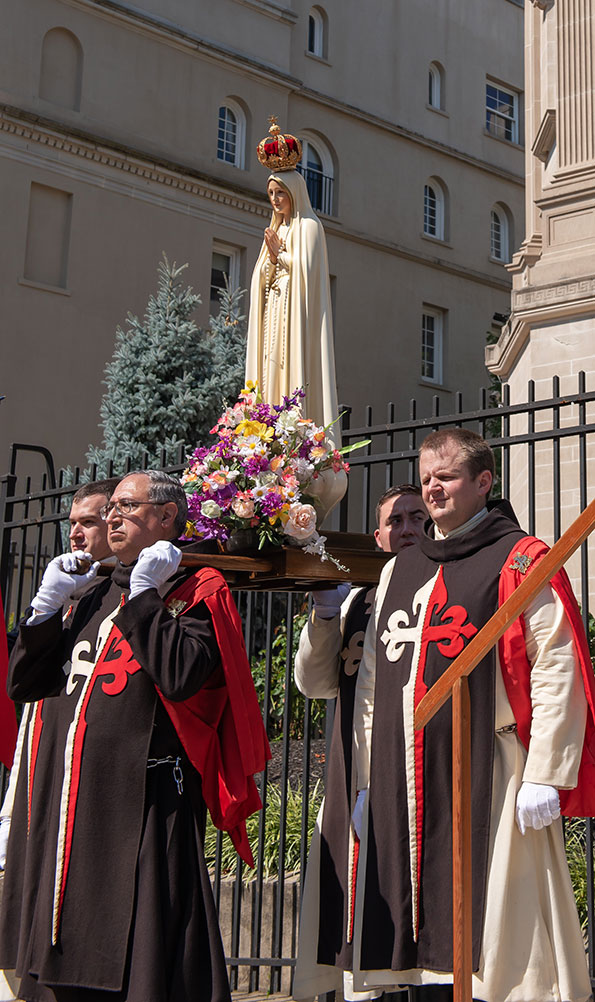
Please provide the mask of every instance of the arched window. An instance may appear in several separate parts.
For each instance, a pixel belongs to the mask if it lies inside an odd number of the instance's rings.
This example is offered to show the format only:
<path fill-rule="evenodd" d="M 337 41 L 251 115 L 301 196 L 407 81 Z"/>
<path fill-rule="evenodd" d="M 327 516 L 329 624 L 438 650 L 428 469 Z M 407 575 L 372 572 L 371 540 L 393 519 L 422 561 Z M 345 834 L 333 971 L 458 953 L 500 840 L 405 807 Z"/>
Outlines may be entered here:
<path fill-rule="evenodd" d="M 333 204 L 334 172 L 332 156 L 318 137 L 313 140 L 306 136 L 302 138 L 302 158 L 298 168 L 304 176 L 313 208 L 329 215 L 333 214 Z"/>
<path fill-rule="evenodd" d="M 218 125 L 217 154 L 218 159 L 241 169 L 244 165 L 245 135 L 245 116 L 243 111 L 236 102 L 226 99 L 226 104 L 219 107 Z"/>
<path fill-rule="evenodd" d="M 428 103 L 430 107 L 437 109 L 444 109 L 444 71 L 441 65 L 437 62 L 432 62 L 429 67 L 428 74 Z"/>
<path fill-rule="evenodd" d="M 314 6 L 310 10 L 308 18 L 308 35 L 307 52 L 312 55 L 322 58 L 326 58 L 327 52 L 327 21 L 325 13 L 320 7 Z"/>
<path fill-rule="evenodd" d="M 83 64 L 83 52 L 78 38 L 69 30 L 60 27 L 49 30 L 43 39 L 41 59 L 39 90 L 39 97 L 54 104 L 76 111 L 80 110 Z"/>
<path fill-rule="evenodd" d="M 509 210 L 501 204 L 497 204 L 491 209 L 490 220 L 490 256 L 493 260 L 505 263 L 510 262 L 511 232 L 511 228 L 509 220 Z"/>
<path fill-rule="evenodd" d="M 445 186 L 436 178 L 430 178 L 424 187 L 424 199 L 423 234 L 444 241 L 447 237 L 447 195 Z"/>

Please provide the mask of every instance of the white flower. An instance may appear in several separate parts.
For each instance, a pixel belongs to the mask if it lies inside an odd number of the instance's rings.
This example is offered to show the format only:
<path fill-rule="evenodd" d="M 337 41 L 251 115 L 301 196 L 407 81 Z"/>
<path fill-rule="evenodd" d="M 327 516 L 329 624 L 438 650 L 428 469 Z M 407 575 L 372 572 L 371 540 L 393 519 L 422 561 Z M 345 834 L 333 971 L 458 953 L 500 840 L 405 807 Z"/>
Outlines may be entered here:
<path fill-rule="evenodd" d="M 314 465 L 304 458 L 298 458 L 295 465 L 295 473 L 300 483 L 304 483 L 310 480 L 314 472 Z"/>
<path fill-rule="evenodd" d="M 290 506 L 288 514 L 288 519 L 284 527 L 284 533 L 301 543 L 309 541 L 316 531 L 316 512 L 312 505 L 296 502 Z"/>
<path fill-rule="evenodd" d="M 270 487 L 263 483 L 257 481 L 254 487 L 251 488 L 249 492 L 255 500 L 265 497 L 270 491 Z"/>
<path fill-rule="evenodd" d="M 300 420 L 300 412 L 296 407 L 290 410 L 281 412 L 275 425 L 275 432 L 277 436 L 282 437 L 293 434 L 298 430 L 298 424 Z"/>
<path fill-rule="evenodd" d="M 320 535 L 316 532 L 312 538 L 303 548 L 304 552 L 319 556 L 323 560 L 328 559 L 325 549 L 326 537 Z"/>
<path fill-rule="evenodd" d="M 265 443 L 257 436 L 241 436 L 237 439 L 236 446 L 237 451 L 241 457 L 260 457 L 266 455 L 267 447 Z"/>
<path fill-rule="evenodd" d="M 212 500 L 207 500 L 201 503 L 201 514 L 208 518 L 217 518 L 222 514 L 222 510 L 216 502 Z"/>

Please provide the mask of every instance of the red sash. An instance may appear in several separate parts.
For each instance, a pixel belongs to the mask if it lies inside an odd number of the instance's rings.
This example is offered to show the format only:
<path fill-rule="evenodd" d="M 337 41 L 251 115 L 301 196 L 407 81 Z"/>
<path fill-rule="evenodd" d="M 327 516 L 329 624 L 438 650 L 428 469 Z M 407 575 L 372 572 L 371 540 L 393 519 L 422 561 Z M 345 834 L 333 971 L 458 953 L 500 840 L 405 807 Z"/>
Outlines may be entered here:
<path fill-rule="evenodd" d="M 581 615 L 566 572 L 562 569 L 552 579 L 550 584 L 562 602 L 571 627 L 581 670 L 588 707 L 585 736 L 577 786 L 571 790 L 560 790 L 561 811 L 566 816 L 595 816 L 595 677 Z M 527 658 L 525 643 L 525 621 L 522 615 L 509 628 L 499 642 L 499 653 L 506 690 L 517 724 L 518 734 L 525 747 L 529 746 L 532 713 L 530 693 L 531 666 Z M 547 545 L 534 537 L 528 536 L 514 545 L 502 569 L 499 588 L 500 606 L 518 586 L 522 579 L 521 561 L 514 560 L 517 554 L 530 557 L 537 563 L 548 551 Z"/>
<path fill-rule="evenodd" d="M 215 826 L 228 832 L 240 856 L 251 867 L 254 863 L 244 821 L 262 806 L 252 774 L 262 771 L 270 755 L 269 747 L 247 657 L 239 615 L 232 597 L 222 575 L 212 568 L 203 568 L 187 579 L 165 599 L 166 607 L 175 615 L 178 603 L 182 613 L 203 600 L 212 617 L 224 675 L 224 685 L 214 688 L 207 683 L 197 694 L 182 702 L 172 702 L 158 692 L 190 760 L 201 775 L 203 795 Z"/>

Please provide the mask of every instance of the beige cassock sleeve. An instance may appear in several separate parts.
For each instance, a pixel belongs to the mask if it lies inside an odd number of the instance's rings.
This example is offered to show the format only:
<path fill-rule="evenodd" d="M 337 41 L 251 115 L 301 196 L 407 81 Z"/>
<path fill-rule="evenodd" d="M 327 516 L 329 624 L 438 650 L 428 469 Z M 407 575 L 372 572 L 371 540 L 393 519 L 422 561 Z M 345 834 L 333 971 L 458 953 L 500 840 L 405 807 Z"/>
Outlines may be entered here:
<path fill-rule="evenodd" d="M 532 713 L 530 742 L 523 777 L 524 781 L 571 789 L 576 786 L 585 730 L 587 707 L 579 661 L 573 639 L 572 630 L 561 601 L 549 585 L 537 597 L 525 612 L 527 656 L 531 664 L 531 691 Z"/>
<path fill-rule="evenodd" d="M 364 639 L 363 652 L 358 674 L 354 706 L 354 746 L 356 769 L 356 787 L 357 791 L 367 788 L 369 783 L 372 729 L 373 723 L 376 658 L 376 641 L 378 617 L 395 564 L 395 557 L 383 567 L 376 594 L 373 612 L 370 618 Z"/>
<path fill-rule="evenodd" d="M 345 619 L 352 601 L 361 589 L 353 588 L 343 603 L 339 614 L 331 619 L 318 618 L 313 610 L 301 634 L 294 666 L 294 676 L 297 687 L 306 697 L 331 699 L 337 696 L 338 690 L 340 662 L 340 653 L 342 645 Z"/>

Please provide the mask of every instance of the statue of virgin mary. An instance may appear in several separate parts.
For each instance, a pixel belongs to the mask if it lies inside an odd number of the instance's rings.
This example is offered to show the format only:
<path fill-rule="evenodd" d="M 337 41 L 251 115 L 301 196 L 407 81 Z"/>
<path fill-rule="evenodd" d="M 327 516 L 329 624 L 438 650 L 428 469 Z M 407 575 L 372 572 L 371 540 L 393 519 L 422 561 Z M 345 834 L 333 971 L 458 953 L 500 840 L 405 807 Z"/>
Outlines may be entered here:
<path fill-rule="evenodd" d="M 327 251 L 324 230 L 311 205 L 305 180 L 294 168 L 301 156 L 301 145 L 295 137 L 282 135 L 274 121 L 269 136 L 258 145 L 259 160 L 272 170 L 267 182 L 267 192 L 272 208 L 272 214 L 254 270 L 251 283 L 246 366 L 246 380 L 257 380 L 264 402 L 278 404 L 300 387 L 304 387 L 303 413 L 320 425 L 332 427 L 329 436 L 339 444 L 338 411 Z"/>

